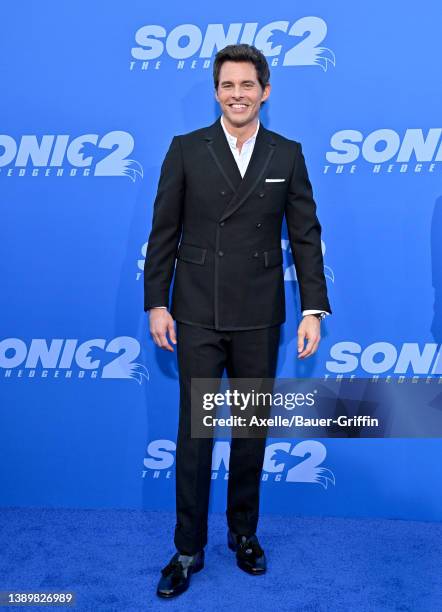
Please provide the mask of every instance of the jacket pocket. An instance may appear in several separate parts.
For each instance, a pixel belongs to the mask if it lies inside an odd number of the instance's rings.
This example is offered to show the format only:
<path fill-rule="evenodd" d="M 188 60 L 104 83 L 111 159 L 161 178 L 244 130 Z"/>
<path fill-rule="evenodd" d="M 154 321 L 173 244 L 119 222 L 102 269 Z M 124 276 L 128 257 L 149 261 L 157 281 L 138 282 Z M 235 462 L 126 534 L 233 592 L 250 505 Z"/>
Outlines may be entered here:
<path fill-rule="evenodd" d="M 264 267 L 268 268 L 276 266 L 281 265 L 283 261 L 282 251 L 281 247 L 277 247 L 279 248 L 272 249 L 264 252 Z"/>
<path fill-rule="evenodd" d="M 180 243 L 177 254 L 177 259 L 191 263 L 203 265 L 205 261 L 207 250 L 208 249 L 188 244 Z"/>

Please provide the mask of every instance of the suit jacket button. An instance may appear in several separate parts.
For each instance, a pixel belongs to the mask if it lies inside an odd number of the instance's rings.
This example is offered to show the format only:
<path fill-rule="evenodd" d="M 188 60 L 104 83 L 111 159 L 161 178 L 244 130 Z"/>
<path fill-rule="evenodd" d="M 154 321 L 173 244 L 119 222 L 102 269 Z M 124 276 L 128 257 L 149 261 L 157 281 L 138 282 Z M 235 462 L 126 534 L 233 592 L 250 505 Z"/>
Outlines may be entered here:
<path fill-rule="evenodd" d="M 257 223 L 256 226 L 258 228 L 260 228 L 262 225 L 262 223 Z"/>
<path fill-rule="evenodd" d="M 260 192 L 259 195 L 260 198 L 263 198 L 265 194 L 263 193 L 265 192 Z"/>
<path fill-rule="evenodd" d="M 225 225 L 225 222 L 223 221 L 222 220 L 219 224 L 221 227 Z"/>
<path fill-rule="evenodd" d="M 221 258 L 224 254 L 224 252 L 220 250 L 219 252 L 218 250 L 218 254 Z"/>
<path fill-rule="evenodd" d="M 221 190 L 220 193 L 220 195 L 224 196 L 225 194 L 226 196 L 226 191 L 225 190 Z"/>
<path fill-rule="evenodd" d="M 253 255 L 254 259 L 255 258 L 259 257 L 259 253 L 258 252 L 254 252 Z"/>

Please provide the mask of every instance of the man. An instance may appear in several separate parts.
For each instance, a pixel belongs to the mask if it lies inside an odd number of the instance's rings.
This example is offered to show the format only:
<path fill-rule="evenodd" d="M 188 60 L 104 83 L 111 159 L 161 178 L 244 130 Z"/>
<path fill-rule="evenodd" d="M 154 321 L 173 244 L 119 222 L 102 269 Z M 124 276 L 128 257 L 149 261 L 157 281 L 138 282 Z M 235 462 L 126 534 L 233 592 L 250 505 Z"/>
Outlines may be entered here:
<path fill-rule="evenodd" d="M 269 70 L 265 56 L 252 45 L 228 45 L 216 54 L 213 72 L 216 98 L 223 114 L 213 125 L 173 138 L 163 163 L 156 197 L 144 271 L 145 291 L 144 310 L 149 311 L 151 336 L 158 346 L 171 352 L 177 343 L 180 389 L 180 412 L 176 454 L 176 506 L 177 518 L 174 541 L 177 551 L 163 571 L 156 591 L 160 597 L 173 597 L 187 589 L 192 575 L 204 567 L 213 439 L 190 438 L 190 384 L 192 378 L 220 379 L 225 369 L 232 378 L 274 378 L 279 344 L 280 326 L 285 320 L 285 302 L 281 242 L 281 225 L 285 214 L 299 285 L 303 317 L 298 330 L 298 357 L 303 359 L 315 353 L 320 340 L 320 319 L 331 311 L 327 295 L 321 247 L 321 229 L 300 144 L 268 130 L 259 121 L 259 109 L 270 95 Z M 266 572 L 266 558 L 256 535 L 259 506 L 259 488 L 265 448 L 265 438 L 245 439 L 232 437 L 227 498 L 228 547 L 236 552 L 237 565 L 246 572 L 257 575 Z M 168 294 L 176 265 L 170 313 Z"/>

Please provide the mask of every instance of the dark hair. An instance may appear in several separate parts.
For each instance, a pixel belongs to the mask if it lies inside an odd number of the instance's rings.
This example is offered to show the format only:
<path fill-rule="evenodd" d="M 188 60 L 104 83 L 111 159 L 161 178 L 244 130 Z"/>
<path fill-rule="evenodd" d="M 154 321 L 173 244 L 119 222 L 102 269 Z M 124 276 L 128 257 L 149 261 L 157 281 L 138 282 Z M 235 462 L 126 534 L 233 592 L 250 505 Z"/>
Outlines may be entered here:
<path fill-rule="evenodd" d="M 269 81 L 270 76 L 270 72 L 268 64 L 264 54 L 253 45 L 243 44 L 229 45 L 217 52 L 214 62 L 213 69 L 214 88 L 218 90 L 220 69 L 223 63 L 227 61 L 240 62 L 251 62 L 255 67 L 259 83 L 263 89 Z"/>

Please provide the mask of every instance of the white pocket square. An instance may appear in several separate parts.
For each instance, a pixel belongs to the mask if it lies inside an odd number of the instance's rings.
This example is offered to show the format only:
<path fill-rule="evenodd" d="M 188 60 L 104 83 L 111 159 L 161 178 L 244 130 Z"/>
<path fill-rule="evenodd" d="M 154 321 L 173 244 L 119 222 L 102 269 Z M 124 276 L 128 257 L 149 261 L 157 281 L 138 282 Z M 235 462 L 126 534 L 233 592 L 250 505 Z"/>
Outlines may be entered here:
<path fill-rule="evenodd" d="M 270 182 L 274 183 L 285 182 L 285 178 L 267 178 L 266 177 L 265 182 Z"/>

